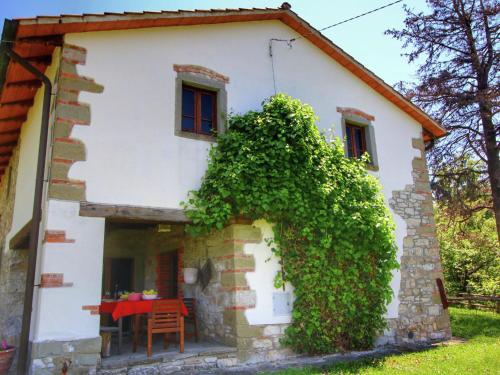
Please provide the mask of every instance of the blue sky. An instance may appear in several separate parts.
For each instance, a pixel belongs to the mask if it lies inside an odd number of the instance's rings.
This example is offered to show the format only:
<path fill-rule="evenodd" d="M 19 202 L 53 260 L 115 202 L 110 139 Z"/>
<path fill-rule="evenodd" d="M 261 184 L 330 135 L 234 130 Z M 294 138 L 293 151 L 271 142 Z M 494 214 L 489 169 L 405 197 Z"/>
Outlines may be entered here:
<path fill-rule="evenodd" d="M 403 2 L 369 15 L 325 31 L 326 36 L 391 85 L 401 80 L 410 81 L 415 79 L 416 66 L 409 65 L 404 57 L 401 57 L 401 43 L 383 34 L 387 28 L 403 28 L 404 14 L 402 8 L 403 3 L 413 8 L 425 9 L 425 0 L 405 0 Z M 0 17 L 3 26 L 3 18 L 30 17 L 37 15 L 47 15 L 93 13 L 152 10 L 164 10 L 250 7 L 278 7 L 284 0 L 187 0 L 181 1 L 173 0 L 12 0 L 1 0 Z M 386 4 L 393 0 L 289 0 L 293 10 L 315 27 L 319 29 Z"/>

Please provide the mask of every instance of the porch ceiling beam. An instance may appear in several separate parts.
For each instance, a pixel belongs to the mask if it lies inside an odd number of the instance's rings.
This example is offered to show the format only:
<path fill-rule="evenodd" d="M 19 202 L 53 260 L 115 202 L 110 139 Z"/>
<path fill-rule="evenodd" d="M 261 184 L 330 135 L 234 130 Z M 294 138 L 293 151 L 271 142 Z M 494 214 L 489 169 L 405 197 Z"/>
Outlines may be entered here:
<path fill-rule="evenodd" d="M 189 223 L 190 221 L 186 216 L 182 209 L 171 209 L 154 207 L 138 206 L 120 205 L 104 204 L 88 202 L 80 202 L 80 216 L 91 217 L 101 217 L 111 219 L 117 219 L 138 220 L 156 222 L 185 223 Z"/>

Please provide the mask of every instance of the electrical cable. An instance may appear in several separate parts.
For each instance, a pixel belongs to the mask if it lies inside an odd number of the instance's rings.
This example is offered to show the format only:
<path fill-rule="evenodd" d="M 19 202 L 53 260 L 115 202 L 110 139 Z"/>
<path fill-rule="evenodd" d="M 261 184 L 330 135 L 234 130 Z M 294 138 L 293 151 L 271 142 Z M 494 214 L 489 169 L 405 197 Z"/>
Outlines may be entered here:
<path fill-rule="evenodd" d="M 271 38 L 269 41 L 269 55 L 271 59 L 272 74 L 274 91 L 275 95 L 277 93 L 276 76 L 272 46 L 272 42 L 285 42 L 292 49 L 292 43 L 308 35 L 314 34 L 316 31 L 320 32 L 346 23 L 376 12 L 396 4 L 401 2 L 404 0 L 397 0 L 366 12 L 358 15 L 325 27 L 323 28 L 306 33 L 294 38 L 288 39 Z"/>

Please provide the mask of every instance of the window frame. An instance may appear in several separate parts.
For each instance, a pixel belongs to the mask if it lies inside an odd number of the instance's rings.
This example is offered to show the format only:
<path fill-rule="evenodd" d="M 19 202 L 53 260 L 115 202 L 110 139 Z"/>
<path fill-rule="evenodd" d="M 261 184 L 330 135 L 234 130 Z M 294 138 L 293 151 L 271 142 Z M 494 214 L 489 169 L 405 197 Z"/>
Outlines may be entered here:
<path fill-rule="evenodd" d="M 366 127 L 360 126 L 352 123 L 346 120 L 345 130 L 346 136 L 346 147 L 349 152 L 349 143 L 348 141 L 349 137 L 347 136 L 350 132 L 351 145 L 351 149 L 352 157 L 359 159 L 366 152 L 368 152 L 366 142 Z M 356 129 L 361 130 L 361 149 L 358 155 L 357 144 L 355 133 Z"/>
<path fill-rule="evenodd" d="M 182 87 L 182 94 L 184 94 L 184 90 L 189 90 L 193 92 L 194 96 L 194 112 L 193 116 L 188 116 L 184 114 L 183 109 L 183 103 L 181 102 L 181 131 L 200 135 L 213 136 L 217 131 L 217 92 L 204 89 L 190 85 L 187 83 L 183 82 Z M 203 118 L 201 104 L 201 99 L 202 95 L 208 95 L 212 97 L 212 115 L 210 120 L 212 123 L 211 132 L 209 133 L 203 132 L 202 127 L 202 121 L 207 120 Z M 182 128 L 182 121 L 185 117 L 189 117 L 193 118 L 194 124 L 194 131 L 187 130 Z M 181 101 L 183 100 L 184 95 L 182 95 Z"/>
<path fill-rule="evenodd" d="M 174 135 L 180 137 L 210 142 L 216 142 L 217 134 L 224 133 L 226 125 L 227 101 L 227 95 L 225 83 L 215 79 L 199 74 L 187 72 L 177 72 L 175 83 L 175 112 Z M 210 92 L 215 94 L 216 109 L 215 114 L 215 129 L 212 134 L 200 133 L 182 130 L 182 99 L 184 86 L 188 86 L 193 88 Z"/>
<path fill-rule="evenodd" d="M 378 171 L 379 169 L 378 159 L 375 138 L 375 129 L 371 121 L 359 116 L 352 114 L 347 113 L 343 113 L 341 118 L 342 130 L 342 135 L 344 142 L 344 148 L 346 157 L 348 157 L 347 132 L 347 125 L 360 127 L 364 129 L 365 149 L 370 157 L 370 162 L 366 164 L 367 169 L 374 171 Z"/>

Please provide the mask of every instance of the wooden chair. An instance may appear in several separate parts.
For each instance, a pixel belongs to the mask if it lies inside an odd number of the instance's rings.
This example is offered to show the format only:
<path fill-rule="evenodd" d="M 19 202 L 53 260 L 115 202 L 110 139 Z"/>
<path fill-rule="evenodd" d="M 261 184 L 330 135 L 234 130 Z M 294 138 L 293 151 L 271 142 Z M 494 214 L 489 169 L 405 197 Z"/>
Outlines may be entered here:
<path fill-rule="evenodd" d="M 161 300 L 153 302 L 151 317 L 148 320 L 147 328 L 148 334 L 148 339 L 147 354 L 149 358 L 152 354 L 152 342 L 153 334 L 161 333 L 164 334 L 164 348 L 168 348 L 168 333 L 179 333 L 180 339 L 180 353 L 184 353 L 184 318 L 181 311 L 182 302 L 179 298 L 178 300 Z"/>
<path fill-rule="evenodd" d="M 198 330 L 196 314 L 196 300 L 193 298 L 184 298 L 183 301 L 187 309 L 188 313 L 188 315 L 184 318 L 186 326 L 189 323 L 193 325 L 193 333 L 185 333 L 185 337 L 190 337 L 194 336 L 195 337 L 195 341 L 198 342 L 199 337 L 198 336 Z"/>
<path fill-rule="evenodd" d="M 118 321 L 117 326 L 113 326 L 105 325 L 103 323 L 103 317 L 101 314 L 101 319 L 100 332 L 105 333 L 116 334 L 117 336 L 118 350 L 118 354 L 121 354 L 122 349 L 123 335 L 123 323 L 122 318 L 119 318 Z M 106 321 L 110 321 L 109 317 L 107 317 Z"/>

